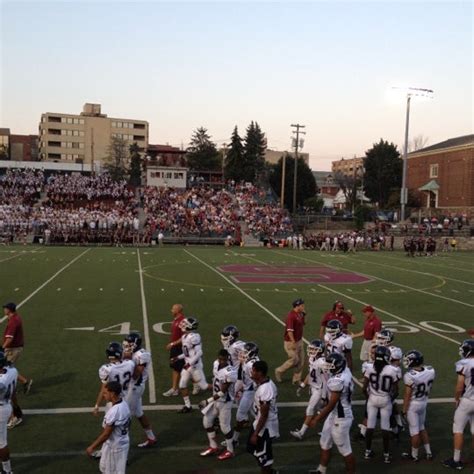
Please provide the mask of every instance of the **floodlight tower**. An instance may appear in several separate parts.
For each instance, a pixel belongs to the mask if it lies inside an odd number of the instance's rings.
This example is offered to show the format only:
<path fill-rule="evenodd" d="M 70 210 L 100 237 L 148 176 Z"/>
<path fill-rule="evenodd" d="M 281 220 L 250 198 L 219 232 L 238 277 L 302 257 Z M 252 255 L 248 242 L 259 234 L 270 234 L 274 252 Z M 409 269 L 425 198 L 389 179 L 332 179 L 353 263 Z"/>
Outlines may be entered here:
<path fill-rule="evenodd" d="M 407 97 L 406 112 L 405 135 L 403 161 L 402 184 L 400 199 L 401 207 L 401 212 L 400 221 L 405 221 L 405 207 L 407 203 L 408 192 L 406 186 L 407 162 L 409 127 L 409 119 L 411 98 L 415 96 L 433 98 L 434 90 L 423 88 L 405 87 L 393 87 L 393 89 L 401 89 L 406 91 Z"/>

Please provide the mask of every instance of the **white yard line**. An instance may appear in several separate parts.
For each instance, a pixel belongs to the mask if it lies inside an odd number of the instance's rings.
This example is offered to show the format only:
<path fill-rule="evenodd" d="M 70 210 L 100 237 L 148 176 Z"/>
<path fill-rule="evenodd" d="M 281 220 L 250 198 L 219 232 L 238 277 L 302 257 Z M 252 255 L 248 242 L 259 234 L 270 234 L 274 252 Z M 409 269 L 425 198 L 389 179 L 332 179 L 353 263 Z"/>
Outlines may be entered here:
<path fill-rule="evenodd" d="M 388 280 L 382 278 L 357 271 L 353 272 L 374 280 L 378 280 L 392 285 L 397 286 L 413 291 L 432 296 L 442 299 L 446 300 L 466 306 L 474 308 L 473 304 L 468 303 L 452 298 L 447 297 L 439 294 L 431 293 L 427 291 L 415 288 L 399 283 Z M 336 265 L 332 265 L 316 260 L 309 259 L 295 255 L 291 255 L 291 257 L 303 260 L 309 262 L 313 263 L 318 263 L 325 266 L 339 270 L 347 270 L 344 268 Z M 277 253 L 282 254 L 284 253 L 277 251 L 273 251 Z M 322 287 L 322 285 L 318 285 Z"/>
<path fill-rule="evenodd" d="M 23 252 L 25 253 L 18 253 L 12 256 L 5 258 L 1 260 L 0 259 L 0 263 L 3 262 L 10 260 L 11 260 L 25 254 L 26 253 L 28 252 Z"/>
<path fill-rule="evenodd" d="M 145 295 L 143 277 L 143 272 L 141 263 L 140 252 L 137 247 L 137 253 L 139 273 L 140 283 L 141 299 L 143 319 L 145 344 L 148 351 L 151 351 L 151 346 L 149 330 L 148 316 Z M 150 403 L 156 403 L 156 393 L 155 380 L 153 368 L 153 363 L 151 358 L 150 362 L 149 373 L 148 383 L 149 381 L 149 397 Z"/>
<path fill-rule="evenodd" d="M 185 248 L 184 251 L 211 270 L 216 273 L 225 280 L 236 289 L 243 295 L 255 304 L 268 314 L 276 321 L 283 326 L 286 326 L 284 322 L 268 309 L 233 282 L 228 278 L 216 269 L 199 258 L 187 250 Z M 360 387 L 363 385 L 354 377 L 353 378 L 354 382 Z M 308 345 L 310 341 L 303 337 L 303 341 Z"/>
<path fill-rule="evenodd" d="M 83 252 L 68 263 L 59 270 L 51 277 L 47 280 L 35 290 L 32 293 L 19 303 L 17 304 L 17 308 L 21 307 L 49 283 L 53 280 L 66 269 L 88 252 L 90 251 L 90 247 Z"/>
<path fill-rule="evenodd" d="M 28 415 L 62 415 L 77 414 L 92 413 L 92 407 L 70 407 L 68 408 L 34 409 L 24 409 L 23 412 Z M 182 404 L 170 404 L 166 405 L 162 404 L 144 405 L 142 410 L 151 412 L 158 411 L 176 411 L 182 408 Z M 303 408 L 307 407 L 308 403 L 307 401 L 302 401 L 300 402 L 278 402 L 278 408 Z M 439 398 L 430 398 L 428 401 L 429 404 L 439 404 L 454 403 L 454 398 L 444 397 Z M 351 405 L 358 406 L 364 406 L 366 402 L 365 400 L 353 400 Z M 400 399 L 396 401 L 400 404 L 402 404 L 404 400 Z M 106 407 L 101 407 L 99 411 L 104 412 Z M 235 405 L 232 409 L 236 409 Z"/>

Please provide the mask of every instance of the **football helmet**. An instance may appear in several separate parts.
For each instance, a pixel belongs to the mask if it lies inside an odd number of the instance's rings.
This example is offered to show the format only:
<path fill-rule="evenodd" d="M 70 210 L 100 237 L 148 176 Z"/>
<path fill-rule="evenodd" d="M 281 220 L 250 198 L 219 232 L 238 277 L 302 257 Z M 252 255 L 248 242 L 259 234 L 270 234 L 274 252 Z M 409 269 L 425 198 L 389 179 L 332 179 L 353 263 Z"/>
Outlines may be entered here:
<path fill-rule="evenodd" d="M 317 357 L 321 356 L 324 352 L 325 349 L 325 345 L 323 341 L 319 339 L 316 339 L 311 341 L 307 348 L 307 355 L 310 357 Z"/>
<path fill-rule="evenodd" d="M 466 358 L 470 357 L 474 355 L 474 339 L 465 339 L 461 344 L 459 348 L 459 354 L 462 358 Z"/>
<path fill-rule="evenodd" d="M 403 360 L 403 365 L 406 369 L 420 366 L 424 363 L 424 358 L 422 353 L 416 350 L 410 350 L 404 355 Z"/>
<path fill-rule="evenodd" d="M 399 361 L 402 359 L 403 355 L 402 351 L 399 347 L 393 346 L 389 346 L 388 348 L 390 352 L 390 360 L 391 362 L 395 361 Z"/>
<path fill-rule="evenodd" d="M 118 342 L 111 342 L 107 347 L 105 352 L 107 357 L 110 359 L 114 358 L 117 359 L 121 360 L 122 359 L 123 351 L 122 345 Z"/>
<path fill-rule="evenodd" d="M 0 368 L 2 368 L 9 365 L 9 363 L 5 355 L 4 351 L 0 350 Z"/>
<path fill-rule="evenodd" d="M 240 334 L 238 328 L 233 325 L 229 325 L 225 327 L 224 328 L 221 333 L 221 342 L 224 348 L 227 349 L 237 340 Z"/>
<path fill-rule="evenodd" d="M 382 346 L 378 346 L 375 348 L 374 357 L 374 367 L 382 368 L 387 365 L 389 365 L 391 357 L 391 353 L 388 347 Z"/>
<path fill-rule="evenodd" d="M 197 329 L 199 324 L 199 322 L 196 318 L 192 317 L 187 317 L 182 320 L 179 326 L 181 330 L 185 332 L 189 332 Z"/>
<path fill-rule="evenodd" d="M 326 357 L 326 361 L 322 369 L 327 373 L 334 375 L 341 373 L 345 370 L 346 366 L 346 360 L 341 354 L 337 353 L 331 353 Z"/>
<path fill-rule="evenodd" d="M 393 332 L 391 329 L 385 328 L 376 334 L 376 342 L 377 346 L 388 346 L 393 342 L 394 336 Z"/>
<path fill-rule="evenodd" d="M 259 348 L 257 344 L 253 342 L 247 342 L 239 353 L 239 360 L 240 360 L 245 363 L 246 362 L 258 356 L 259 350 Z"/>
<path fill-rule="evenodd" d="M 342 323 L 339 321 L 334 319 L 329 321 L 326 326 L 326 334 L 328 334 L 329 335 L 331 339 L 335 339 L 341 335 L 342 333 L 342 328 L 343 330 Z"/>
<path fill-rule="evenodd" d="M 125 338 L 122 344 L 123 348 L 123 350 L 127 352 L 128 351 L 135 352 L 141 348 L 142 342 L 142 337 L 140 333 L 136 332 L 130 332 Z"/>

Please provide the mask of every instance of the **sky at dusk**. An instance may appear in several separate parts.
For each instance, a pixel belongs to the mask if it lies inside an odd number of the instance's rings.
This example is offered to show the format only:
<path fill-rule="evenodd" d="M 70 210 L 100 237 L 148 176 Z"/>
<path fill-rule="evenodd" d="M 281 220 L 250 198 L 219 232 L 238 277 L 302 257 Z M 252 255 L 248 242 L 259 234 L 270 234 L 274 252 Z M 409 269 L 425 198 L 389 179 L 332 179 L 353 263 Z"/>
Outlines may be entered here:
<path fill-rule="evenodd" d="M 402 147 L 405 121 L 405 99 L 402 93 L 389 98 L 391 85 L 434 88 L 434 98 L 412 101 L 410 135 L 425 135 L 431 144 L 453 137 L 473 133 L 473 6 L 472 2 L 246 2 L 156 2 L 78 1 L 30 2 L 1 0 L 1 68 L 0 127 L 10 127 L 11 133 L 36 134 L 40 117 L 43 112 L 80 113 L 85 102 L 102 103 L 102 112 L 114 117 L 147 120 L 150 124 L 150 143 L 169 144 L 186 147 L 194 128 L 205 126 L 218 146 L 228 141 L 236 124 L 242 136 L 251 120 L 257 121 L 266 134 L 269 148 L 281 150 L 290 149 L 291 123 L 305 124 L 307 132 L 303 151 L 309 152 L 312 170 L 328 170 L 332 160 L 361 155 L 382 137 Z"/>

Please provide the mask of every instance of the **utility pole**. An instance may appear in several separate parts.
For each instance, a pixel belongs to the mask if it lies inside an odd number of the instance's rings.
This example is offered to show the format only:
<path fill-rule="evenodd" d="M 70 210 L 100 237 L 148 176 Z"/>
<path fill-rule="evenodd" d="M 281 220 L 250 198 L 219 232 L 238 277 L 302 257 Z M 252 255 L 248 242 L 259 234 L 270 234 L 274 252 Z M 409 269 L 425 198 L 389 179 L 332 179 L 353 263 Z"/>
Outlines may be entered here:
<path fill-rule="evenodd" d="M 92 176 L 95 176 L 95 172 L 94 153 L 94 130 L 95 129 L 91 128 L 91 166 Z"/>
<path fill-rule="evenodd" d="M 291 124 L 291 127 L 297 129 L 292 131 L 293 134 L 296 134 L 295 145 L 295 154 L 294 171 L 293 194 L 293 213 L 296 214 L 296 202 L 297 182 L 297 171 L 298 157 L 299 135 L 307 133 L 299 130 L 306 127 L 305 125 L 295 124 Z"/>
<path fill-rule="evenodd" d="M 281 189 L 280 206 L 283 210 L 284 206 L 285 194 L 286 172 L 286 155 L 287 153 L 286 150 L 282 158 L 282 168 Z"/>

